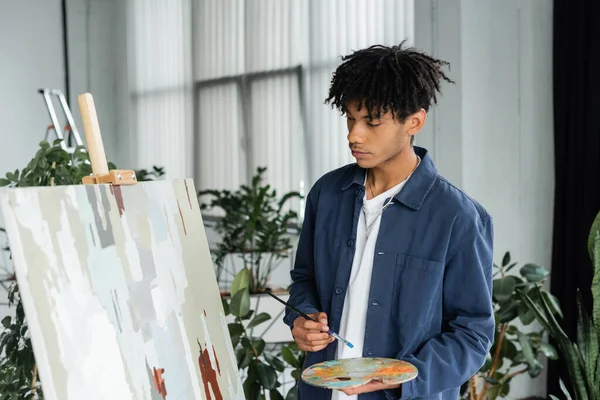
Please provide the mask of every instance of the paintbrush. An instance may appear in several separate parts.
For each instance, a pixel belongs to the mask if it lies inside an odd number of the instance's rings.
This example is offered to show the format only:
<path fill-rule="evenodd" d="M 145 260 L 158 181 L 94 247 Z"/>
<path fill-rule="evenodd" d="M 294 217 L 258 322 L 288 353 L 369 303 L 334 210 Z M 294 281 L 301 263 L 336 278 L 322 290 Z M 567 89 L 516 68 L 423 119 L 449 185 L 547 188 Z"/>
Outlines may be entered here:
<path fill-rule="evenodd" d="M 271 293 L 270 294 L 270 289 L 264 289 L 263 292 L 268 294 L 279 302 L 297 313 L 304 318 L 311 321 L 319 323 L 317 320 L 302 312 L 293 306 Z M 328 330 L 327 333 L 348 346 L 350 348 L 354 348 L 354 345 L 340 336 L 336 333 L 331 330 Z"/>

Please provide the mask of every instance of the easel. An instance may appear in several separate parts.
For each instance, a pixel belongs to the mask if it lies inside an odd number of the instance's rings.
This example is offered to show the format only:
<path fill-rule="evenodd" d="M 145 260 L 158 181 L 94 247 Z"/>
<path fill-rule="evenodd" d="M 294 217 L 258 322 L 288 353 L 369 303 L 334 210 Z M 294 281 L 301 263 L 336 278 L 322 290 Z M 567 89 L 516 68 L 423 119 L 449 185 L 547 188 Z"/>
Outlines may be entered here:
<path fill-rule="evenodd" d="M 134 170 L 109 170 L 102 139 L 93 97 L 89 92 L 78 96 L 78 101 L 92 169 L 92 175 L 84 177 L 81 182 L 84 184 L 102 184 L 125 185 L 131 185 L 137 183 L 137 179 Z"/>

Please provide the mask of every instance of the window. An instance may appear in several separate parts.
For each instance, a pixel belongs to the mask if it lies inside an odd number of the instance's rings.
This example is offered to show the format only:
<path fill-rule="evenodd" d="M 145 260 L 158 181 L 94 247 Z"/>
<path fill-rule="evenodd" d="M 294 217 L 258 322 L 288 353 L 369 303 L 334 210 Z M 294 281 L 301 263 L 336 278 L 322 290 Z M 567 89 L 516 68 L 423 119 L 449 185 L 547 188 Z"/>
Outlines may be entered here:
<path fill-rule="evenodd" d="M 295 190 L 305 193 L 324 172 L 354 161 L 347 147 L 345 122 L 336 111 L 324 104 L 332 73 L 340 61 L 339 55 L 374 44 L 397 44 L 406 38 L 413 39 L 414 0 L 194 0 L 152 1 L 132 0 L 132 30 L 134 62 L 133 75 L 135 83 L 134 104 L 137 137 L 156 141 L 138 146 L 138 164 L 149 165 L 162 162 L 170 176 L 194 176 L 198 189 L 234 189 L 247 182 L 259 166 L 267 167 L 267 179 L 280 193 Z"/>

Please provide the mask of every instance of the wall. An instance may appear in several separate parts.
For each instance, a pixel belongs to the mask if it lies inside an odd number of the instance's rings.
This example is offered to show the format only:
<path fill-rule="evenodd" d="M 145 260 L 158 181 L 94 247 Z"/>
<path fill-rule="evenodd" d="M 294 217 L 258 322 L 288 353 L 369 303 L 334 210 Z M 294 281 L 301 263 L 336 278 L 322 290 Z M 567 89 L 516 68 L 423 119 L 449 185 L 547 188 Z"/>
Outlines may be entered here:
<path fill-rule="evenodd" d="M 36 90 L 43 87 L 56 88 L 66 92 L 60 0 L 51 0 L 40 2 L 29 0 L 14 2 L 2 0 L 0 4 L 0 72 L 0 116 L 2 120 L 4 142 L 0 152 L 0 173 L 23 167 L 36 151 L 38 142 L 44 138 L 45 130 L 50 121 L 43 98 Z M 82 138 L 83 134 L 77 103 L 77 95 L 89 91 L 94 95 L 108 159 L 125 161 L 127 149 L 118 149 L 119 138 L 125 135 L 128 128 L 126 112 L 127 103 L 125 61 L 125 28 L 123 23 L 122 2 L 115 0 L 67 0 L 68 43 L 71 92 L 69 102 Z M 57 109 L 59 119 L 64 120 L 61 112 Z"/>
<path fill-rule="evenodd" d="M 4 177 L 6 172 L 22 168 L 37 150 L 39 141 L 44 139 L 46 128 L 50 121 L 43 98 L 38 92 L 38 88 L 49 87 L 64 89 L 65 76 L 64 71 L 60 0 L 50 0 L 42 2 L 30 0 L 18 1 L 0 0 L 0 112 L 2 145 L 0 147 L 0 176 Z M 0 286 L 0 304 L 6 302 L 6 293 Z M 0 305 L 0 318 L 8 312 L 5 306 Z M 0 264 L 5 265 L 8 261 L 4 253 Z"/>
<path fill-rule="evenodd" d="M 2 123 L 0 154 L 0 176 L 4 176 L 5 172 L 23 168 L 34 155 L 50 121 L 43 98 L 38 92 L 38 88 L 58 88 L 66 94 L 61 0 L 34 1 L 30 0 L 17 1 L 0 0 L 0 119 Z M 126 168 L 128 157 L 127 134 L 128 130 L 127 109 L 128 105 L 126 62 L 126 34 L 124 20 L 124 3 L 117 0 L 67 0 L 67 8 L 70 96 L 68 100 L 81 136 L 85 140 L 77 103 L 77 95 L 89 91 L 94 95 L 107 158 L 115 162 L 119 167 Z M 6 301 L 4 291 L 0 286 L 0 304 Z M 60 107 L 56 109 L 59 120 L 65 121 Z M 0 305 L 0 318 L 9 311 Z"/>
<path fill-rule="evenodd" d="M 417 137 L 417 144 L 430 148 L 441 172 L 485 206 L 495 220 L 495 258 L 498 262 L 508 249 L 516 260 L 550 267 L 554 178 L 551 74 L 552 2 L 545 0 L 515 0 L 493 1 L 465 0 L 424 0 L 416 2 L 416 46 L 452 63 L 451 76 L 457 84 L 443 86 L 444 95 L 435 111 L 430 113 L 427 128 Z M 545 373 L 533 381 L 523 374 L 511 383 L 511 397 L 522 398 L 531 395 L 545 396 Z"/>
<path fill-rule="evenodd" d="M 2 146 L 0 146 L 0 175 L 4 176 L 5 171 L 20 169 L 32 156 L 36 150 L 38 142 L 44 138 L 46 128 L 50 122 L 42 96 L 38 92 L 38 88 L 49 87 L 58 88 L 64 90 L 65 82 L 61 21 L 60 0 L 50 0 L 42 2 L 30 0 L 18 1 L 0 0 L 0 118 L 2 122 Z"/>
<path fill-rule="evenodd" d="M 84 134 L 77 103 L 77 95 L 87 92 L 92 93 L 97 111 L 107 159 L 116 163 L 119 168 L 128 168 L 128 140 L 126 140 L 129 129 L 128 114 L 128 101 L 126 41 L 125 2 L 117 0 L 67 0 L 67 9 L 70 81 L 71 85 L 71 108 L 83 139 Z"/>

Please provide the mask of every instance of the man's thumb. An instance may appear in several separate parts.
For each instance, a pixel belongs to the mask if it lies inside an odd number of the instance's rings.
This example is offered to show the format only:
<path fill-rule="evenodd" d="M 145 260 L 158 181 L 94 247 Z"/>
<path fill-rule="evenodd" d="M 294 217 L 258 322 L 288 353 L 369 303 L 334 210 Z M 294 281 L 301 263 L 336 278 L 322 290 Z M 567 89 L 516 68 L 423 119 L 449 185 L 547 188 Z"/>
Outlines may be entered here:
<path fill-rule="evenodd" d="M 318 314 L 316 319 L 320 322 L 326 324 L 327 324 L 328 320 L 326 313 L 322 312 L 318 313 Z"/>

